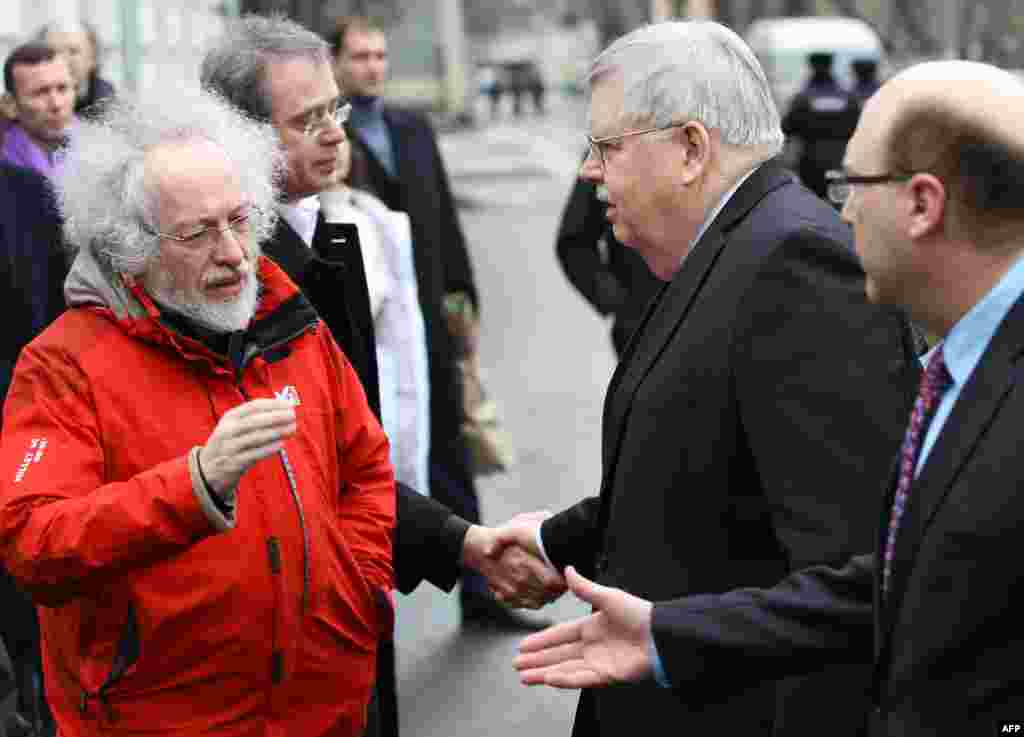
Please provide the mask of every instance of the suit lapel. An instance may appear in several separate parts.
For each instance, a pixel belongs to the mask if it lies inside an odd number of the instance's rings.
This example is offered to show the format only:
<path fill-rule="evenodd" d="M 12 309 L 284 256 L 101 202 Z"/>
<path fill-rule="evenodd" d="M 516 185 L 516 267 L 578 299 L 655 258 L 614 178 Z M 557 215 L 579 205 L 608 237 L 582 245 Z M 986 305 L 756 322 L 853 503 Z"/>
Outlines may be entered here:
<path fill-rule="evenodd" d="M 301 285 L 313 256 L 312 251 L 283 217 L 279 217 L 273 237 L 263 244 L 263 251 L 284 270 L 291 280 Z"/>
<path fill-rule="evenodd" d="M 693 249 L 673 279 L 662 291 L 659 298 L 652 306 L 645 321 L 631 343 L 631 352 L 620 364 L 614 394 L 610 395 L 606 417 L 612 438 L 621 438 L 624 424 L 638 388 L 683 322 L 690 307 L 726 243 L 720 232 L 705 236 Z"/>
<path fill-rule="evenodd" d="M 791 181 L 793 177 L 770 161 L 753 173 L 734 194 L 693 248 L 672 280 L 653 302 L 632 340 L 610 383 L 604 414 L 605 468 L 610 470 L 623 434 L 624 425 L 636 391 L 684 321 L 694 301 L 728 242 L 728 234 L 768 192 Z"/>
<path fill-rule="evenodd" d="M 924 536 L 965 465 L 969 461 L 1015 384 L 1024 377 L 1020 374 L 1024 366 L 1020 360 L 1024 347 L 1024 297 L 1013 307 L 994 336 L 988 348 L 963 389 L 912 488 L 896 544 L 892 585 L 888 599 L 886 628 L 890 632 L 895 618 L 891 615 L 898 609 Z"/>

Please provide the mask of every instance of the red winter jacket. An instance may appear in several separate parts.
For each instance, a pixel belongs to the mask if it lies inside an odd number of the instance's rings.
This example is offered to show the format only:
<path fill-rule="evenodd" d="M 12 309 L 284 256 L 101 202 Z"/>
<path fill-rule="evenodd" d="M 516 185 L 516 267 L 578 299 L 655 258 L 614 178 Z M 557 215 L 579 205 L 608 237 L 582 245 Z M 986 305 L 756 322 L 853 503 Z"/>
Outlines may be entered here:
<path fill-rule="evenodd" d="M 261 260 L 262 304 L 243 341 L 232 342 L 227 357 L 169 327 L 145 293 L 126 286 L 83 252 L 77 257 L 67 289 L 72 308 L 24 350 L 18 362 L 5 409 L 0 456 L 0 553 L 6 566 L 39 603 L 46 688 L 62 736 L 127 734 L 261 736 L 360 736 L 374 675 L 376 640 L 391 626 L 386 594 L 392 586 L 391 535 L 394 522 L 394 482 L 387 441 L 367 402 L 357 377 L 326 328 L 288 278 L 271 261 Z M 260 461 L 242 477 L 233 514 L 226 518 L 203 489 L 192 458 L 226 411 L 250 399 L 276 396 L 297 398 L 298 431 L 279 454 Z"/>

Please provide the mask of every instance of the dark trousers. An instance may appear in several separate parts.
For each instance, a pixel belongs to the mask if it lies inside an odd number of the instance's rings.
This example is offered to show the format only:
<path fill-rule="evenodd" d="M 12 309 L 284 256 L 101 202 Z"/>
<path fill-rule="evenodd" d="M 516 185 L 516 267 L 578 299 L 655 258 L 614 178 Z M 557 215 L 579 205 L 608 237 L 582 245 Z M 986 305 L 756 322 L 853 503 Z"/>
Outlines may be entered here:
<path fill-rule="evenodd" d="M 399 737 L 395 657 L 394 643 L 391 639 L 378 642 L 377 679 L 369 706 L 367 726 L 364 737 Z"/>
<path fill-rule="evenodd" d="M 17 694 L 17 711 L 33 726 L 35 736 L 46 737 L 55 733 L 55 725 L 45 697 L 42 673 L 39 630 L 34 605 L 4 569 L 0 567 L 0 625 L 0 634 L 7 649 L 14 671 Z"/>

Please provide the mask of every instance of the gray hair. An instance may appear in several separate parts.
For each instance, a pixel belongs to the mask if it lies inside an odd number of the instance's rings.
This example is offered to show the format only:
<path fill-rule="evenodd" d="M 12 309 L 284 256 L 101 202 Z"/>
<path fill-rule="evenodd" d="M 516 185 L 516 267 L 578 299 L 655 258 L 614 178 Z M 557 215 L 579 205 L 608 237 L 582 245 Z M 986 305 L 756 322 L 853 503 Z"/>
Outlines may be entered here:
<path fill-rule="evenodd" d="M 201 139 L 219 146 L 236 170 L 243 194 L 255 209 L 251 217 L 251 230 L 257 244 L 269 237 L 276 222 L 277 185 L 284 170 L 284 157 L 273 128 L 244 117 L 217 96 L 194 89 L 169 90 L 144 102 L 117 99 L 97 121 L 80 120 L 61 175 L 55 182 L 59 207 L 64 220 L 64 236 L 71 249 L 90 248 L 95 256 L 114 271 L 137 276 L 144 273 L 159 249 L 159 238 L 151 233 L 157 228 L 155 215 L 156 197 L 145 177 L 146 154 L 157 145 Z"/>
<path fill-rule="evenodd" d="M 49 33 L 82 33 L 88 36 L 95 48 L 97 39 L 96 33 L 92 25 L 81 19 L 73 18 L 58 18 L 50 21 L 41 26 L 34 37 L 38 40 L 44 41 Z"/>
<path fill-rule="evenodd" d="M 88 39 L 92 49 L 97 70 L 101 60 L 103 49 L 96 28 L 90 23 L 80 18 L 63 18 L 52 20 L 42 26 L 38 31 L 35 37 L 38 41 L 46 42 L 49 33 L 83 33 Z"/>
<path fill-rule="evenodd" d="M 591 87 L 610 75 L 621 77 L 624 84 L 623 113 L 631 118 L 652 120 L 656 127 L 691 120 L 699 121 L 710 129 L 718 130 L 725 144 L 737 146 L 767 146 L 772 154 L 780 152 L 784 141 L 778 110 L 773 100 L 765 73 L 751 49 L 738 35 L 723 25 L 710 21 L 670 21 L 642 27 L 613 42 L 593 63 L 590 74 Z"/>
<path fill-rule="evenodd" d="M 295 22 L 278 15 L 267 17 L 255 15 L 248 15 L 228 23 L 224 32 L 207 50 L 201 65 L 200 81 L 203 88 L 214 91 L 254 118 L 266 121 L 271 117 L 271 102 L 264 87 L 267 63 L 271 61 L 304 57 L 316 62 L 330 63 L 329 46 L 324 39 Z"/>

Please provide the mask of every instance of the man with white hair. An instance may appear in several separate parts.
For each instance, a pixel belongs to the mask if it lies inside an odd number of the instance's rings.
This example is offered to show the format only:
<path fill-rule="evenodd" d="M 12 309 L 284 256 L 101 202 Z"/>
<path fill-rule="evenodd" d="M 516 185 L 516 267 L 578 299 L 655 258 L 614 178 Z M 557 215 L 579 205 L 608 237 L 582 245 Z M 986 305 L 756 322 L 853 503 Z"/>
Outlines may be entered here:
<path fill-rule="evenodd" d="M 287 157 L 281 200 L 275 205 L 280 215 L 274 234 L 265 244 L 265 253 L 285 270 L 316 309 L 341 346 L 363 384 L 371 408 L 380 416 L 375 335 L 359 234 L 347 208 L 334 206 L 319 194 L 336 186 L 340 178 L 339 153 L 344 158 L 350 146 L 344 125 L 348 108 L 334 78 L 327 43 L 314 33 L 285 18 L 247 15 L 228 24 L 223 34 L 212 43 L 201 64 L 201 82 L 253 118 L 272 124 Z M 518 550 L 500 560 L 486 555 L 494 531 L 462 518 L 426 494 L 428 489 L 415 489 L 398 482 L 394 550 L 396 589 L 408 594 L 425 579 L 447 592 L 454 587 L 464 566 L 484 574 L 498 591 L 519 595 L 518 602 L 537 605 L 546 590 L 564 591 L 564 581 L 535 559 L 528 575 Z M 379 709 L 372 710 L 369 734 L 396 735 L 398 726 L 391 638 L 381 643 Z M 493 603 L 499 623 L 536 628 L 544 622 L 532 622 Z"/>
<path fill-rule="evenodd" d="M 99 63 L 99 42 L 96 31 L 91 25 L 82 20 L 64 19 L 56 19 L 44 25 L 36 35 L 37 40 L 44 42 L 67 59 L 75 82 L 75 113 L 79 115 L 95 114 L 99 111 L 90 109 L 95 105 L 115 96 L 115 89 L 111 83 L 100 76 Z"/>
<path fill-rule="evenodd" d="M 591 149 L 580 173 L 608 190 L 608 217 L 616 238 L 639 253 L 665 285 L 641 322 L 611 381 L 604 412 L 601 492 L 541 523 L 510 526 L 502 538 L 543 552 L 559 571 L 571 564 L 600 582 L 646 598 L 661 599 L 751 585 L 769 585 L 790 570 L 816 563 L 839 562 L 870 548 L 874 538 L 874 513 L 864 497 L 883 483 L 919 373 L 910 329 L 901 315 L 869 305 L 864 296 L 864 277 L 852 251 L 850 233 L 833 209 L 772 160 L 783 144 L 780 123 L 764 72 L 739 36 L 718 23 L 693 21 L 651 25 L 621 38 L 599 56 L 591 72 Z M 731 674 L 716 672 L 676 693 L 648 684 L 582 694 L 574 735 L 620 736 L 636 729 L 638 714 L 679 734 L 812 734 L 827 720 L 830 733 L 856 734 L 858 709 L 836 704 L 835 691 L 866 693 L 869 674 L 863 669 L 837 669 L 797 682 L 765 679 L 740 694 L 727 689 Z"/>
<path fill-rule="evenodd" d="M 66 286 L 68 310 L 23 350 L 7 397 L 0 459 L 0 552 L 8 569 L 38 604 L 47 695 L 60 734 L 132 734 L 158 727 L 163 734 L 359 736 L 365 723 L 379 637 L 391 629 L 393 479 L 386 438 L 349 363 L 304 297 L 258 247 L 275 226 L 276 175 L 282 162 L 274 134 L 207 94 L 167 91 L 145 106 L 116 105 L 102 123 L 82 123 L 82 144 L 68 157 L 68 175 L 57 183 L 67 242 L 78 249 Z"/>
<path fill-rule="evenodd" d="M 728 673 L 735 690 L 763 678 L 822 667 L 827 662 L 873 662 L 870 736 L 929 737 L 1019 733 L 1024 712 L 1019 605 L 1024 597 L 1024 571 L 1015 552 L 1024 520 L 1023 465 L 1019 445 L 1024 399 L 1020 388 L 1024 350 L 1024 143 L 1024 84 L 1011 73 L 979 62 L 949 61 L 915 65 L 888 82 L 868 101 L 840 170 L 832 173 L 830 195 L 853 226 L 870 301 L 900 307 L 942 341 L 932 351 L 884 500 L 875 509 L 880 529 L 873 555 L 857 556 L 841 569 L 818 567 L 796 573 L 769 590 L 741 590 L 656 604 L 590 583 L 570 571 L 571 587 L 601 612 L 526 640 L 518 664 L 525 682 L 565 687 L 597 686 L 652 677 L 656 652 L 668 683 L 682 695 L 710 671 Z"/>

